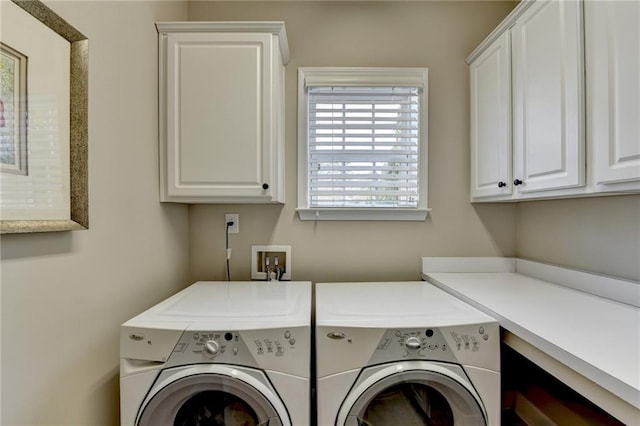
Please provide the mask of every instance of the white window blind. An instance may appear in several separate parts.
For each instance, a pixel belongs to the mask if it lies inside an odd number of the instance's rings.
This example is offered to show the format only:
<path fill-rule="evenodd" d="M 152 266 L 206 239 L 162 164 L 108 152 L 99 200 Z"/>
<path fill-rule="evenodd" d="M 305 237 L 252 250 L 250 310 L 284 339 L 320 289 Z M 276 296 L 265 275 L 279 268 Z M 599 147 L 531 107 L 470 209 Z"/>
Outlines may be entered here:
<path fill-rule="evenodd" d="M 419 206 L 420 110 L 420 87 L 392 86 L 311 86 L 307 88 L 308 134 L 308 207 L 313 208 L 414 208 Z"/>

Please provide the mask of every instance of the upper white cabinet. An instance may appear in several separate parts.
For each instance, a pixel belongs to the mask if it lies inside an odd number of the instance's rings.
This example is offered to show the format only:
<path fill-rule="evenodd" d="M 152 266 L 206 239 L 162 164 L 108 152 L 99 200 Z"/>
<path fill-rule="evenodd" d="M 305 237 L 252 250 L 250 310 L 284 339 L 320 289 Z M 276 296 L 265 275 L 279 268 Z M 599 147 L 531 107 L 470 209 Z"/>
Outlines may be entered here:
<path fill-rule="evenodd" d="M 583 103 L 584 89 L 583 77 L 584 71 L 582 36 L 582 4 L 576 0 L 553 1 L 537 1 L 517 19 L 512 29 L 513 86 L 514 184 L 521 193 L 580 186 L 585 184 L 585 166 L 584 109 Z"/>
<path fill-rule="evenodd" d="M 282 22 L 169 22 L 157 24 L 159 35 L 159 120 L 161 201 L 193 203 L 284 203 L 284 66 L 288 63 L 289 57 L 285 28 Z"/>
<path fill-rule="evenodd" d="M 471 193 L 472 197 L 507 195 L 511 194 L 512 188 L 511 86 L 511 57 L 510 34 L 506 31 L 497 39 L 470 65 L 471 111 L 471 172 L 472 180 Z"/>
<path fill-rule="evenodd" d="M 634 2 L 563 0 L 523 0 L 467 59 L 470 66 L 471 108 L 471 201 L 509 201 L 593 195 L 617 192 L 636 192 L 640 190 L 640 31 L 640 3 Z"/>
<path fill-rule="evenodd" d="M 594 163 L 594 181 L 599 190 L 611 190 L 633 188 L 633 181 L 640 181 L 640 1 L 587 1 L 585 5 L 586 44 L 587 52 L 587 92 L 590 100 L 587 111 L 588 125 L 588 138 L 593 147 Z"/>

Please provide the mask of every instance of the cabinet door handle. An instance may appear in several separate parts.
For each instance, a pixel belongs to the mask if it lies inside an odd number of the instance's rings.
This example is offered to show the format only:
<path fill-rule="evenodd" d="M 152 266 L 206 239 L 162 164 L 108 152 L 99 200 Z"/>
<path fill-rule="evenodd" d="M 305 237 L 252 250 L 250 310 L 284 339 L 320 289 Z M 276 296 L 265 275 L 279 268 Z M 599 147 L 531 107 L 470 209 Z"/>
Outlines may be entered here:
<path fill-rule="evenodd" d="M 513 183 L 513 184 L 517 186 L 523 184 L 523 181 L 519 179 L 515 179 Z"/>
<path fill-rule="evenodd" d="M 502 182 L 498 182 L 498 187 L 501 188 L 505 187 L 506 185 L 506 183 L 501 181 Z"/>
<path fill-rule="evenodd" d="M 265 191 L 266 190 L 269 188 L 269 185 L 266 183 L 263 183 L 262 187 Z"/>

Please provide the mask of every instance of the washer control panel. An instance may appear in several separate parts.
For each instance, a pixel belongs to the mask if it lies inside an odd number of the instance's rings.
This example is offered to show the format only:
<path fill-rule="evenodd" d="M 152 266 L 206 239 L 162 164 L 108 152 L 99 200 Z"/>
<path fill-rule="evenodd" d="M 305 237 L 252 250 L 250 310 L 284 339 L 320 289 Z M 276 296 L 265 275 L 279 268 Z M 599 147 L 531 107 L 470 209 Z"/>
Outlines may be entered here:
<path fill-rule="evenodd" d="M 246 365 L 254 363 L 247 347 L 237 331 L 185 331 L 176 345 L 168 361 L 170 365 L 180 365 L 192 363 L 221 362 L 230 362 L 233 358 L 235 363 Z"/>
<path fill-rule="evenodd" d="M 168 360 L 170 366 L 214 362 L 259 367 L 264 367 L 266 362 L 269 366 L 273 361 L 279 364 L 279 360 L 290 362 L 290 358 L 301 355 L 299 347 L 309 340 L 306 336 L 308 329 L 295 327 L 283 329 L 251 330 L 244 331 L 230 330 L 222 330 L 212 331 L 208 330 L 188 331 L 184 332 L 175 346 Z"/>

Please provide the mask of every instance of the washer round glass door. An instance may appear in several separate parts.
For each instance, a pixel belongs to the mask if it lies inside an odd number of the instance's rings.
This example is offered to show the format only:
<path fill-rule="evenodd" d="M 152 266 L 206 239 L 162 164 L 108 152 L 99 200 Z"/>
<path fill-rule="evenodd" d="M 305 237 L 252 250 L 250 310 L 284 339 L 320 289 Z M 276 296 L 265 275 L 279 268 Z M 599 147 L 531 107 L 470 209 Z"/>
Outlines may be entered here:
<path fill-rule="evenodd" d="M 183 426 L 220 425 L 231 426 L 286 426 L 290 424 L 283 405 L 276 401 L 271 401 L 257 388 L 261 386 L 253 386 L 246 381 L 226 374 L 202 373 L 193 375 L 175 376 L 169 383 L 165 384 L 146 401 L 137 422 L 137 426 L 156 426 L 160 425 Z M 279 406 L 277 410 L 274 404 Z"/>
<path fill-rule="evenodd" d="M 398 369 L 393 367 L 384 367 L 377 373 L 370 374 L 367 380 L 359 380 L 360 386 L 355 385 L 338 414 L 337 425 L 354 426 L 393 426 L 398 425 L 437 426 L 486 426 L 486 419 L 479 401 L 479 397 L 470 385 L 465 385 L 459 378 L 466 377 L 462 369 L 456 374 L 457 366 L 452 366 L 453 374 L 448 374 L 447 369 L 440 371 Z"/>

